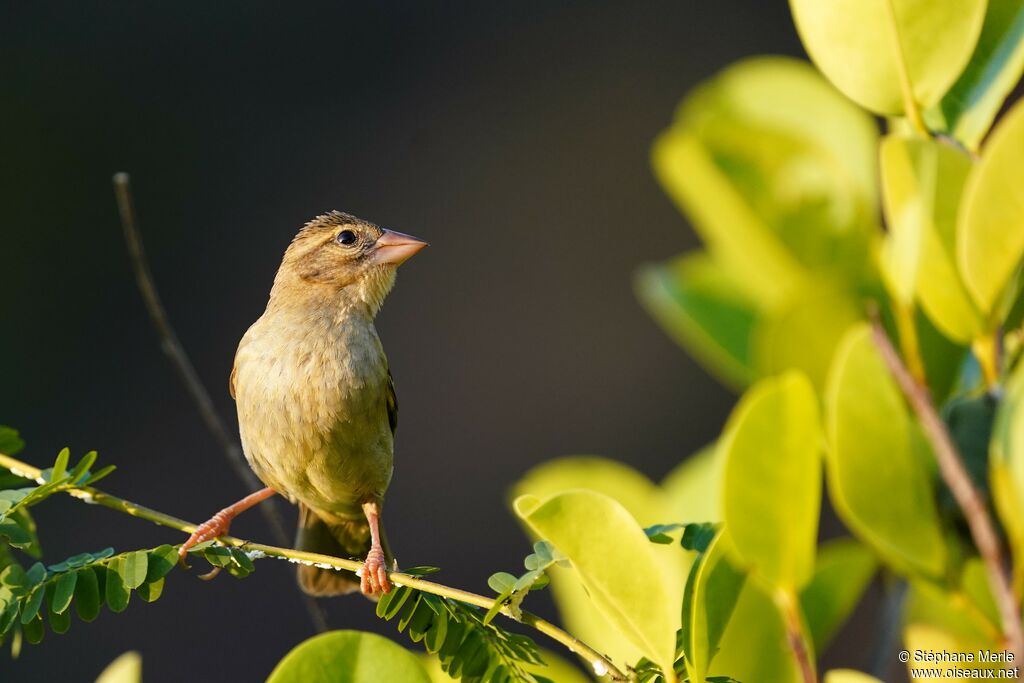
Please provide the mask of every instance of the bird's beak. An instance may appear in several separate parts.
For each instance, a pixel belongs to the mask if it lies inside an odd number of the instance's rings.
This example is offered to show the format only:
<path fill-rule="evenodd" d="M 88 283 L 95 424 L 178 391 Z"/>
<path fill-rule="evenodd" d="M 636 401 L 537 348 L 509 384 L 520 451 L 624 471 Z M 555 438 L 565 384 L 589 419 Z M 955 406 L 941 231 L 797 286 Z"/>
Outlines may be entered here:
<path fill-rule="evenodd" d="M 396 266 L 406 261 L 419 251 L 428 245 L 428 243 L 415 237 L 395 231 L 384 229 L 382 234 L 376 241 L 374 250 L 371 255 L 374 262 L 381 265 L 388 264 Z"/>

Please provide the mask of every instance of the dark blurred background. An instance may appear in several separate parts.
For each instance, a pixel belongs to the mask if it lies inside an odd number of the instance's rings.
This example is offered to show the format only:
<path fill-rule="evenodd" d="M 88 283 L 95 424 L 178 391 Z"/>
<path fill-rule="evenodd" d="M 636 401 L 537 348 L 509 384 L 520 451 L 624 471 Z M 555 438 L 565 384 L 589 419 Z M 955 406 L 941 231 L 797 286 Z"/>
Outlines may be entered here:
<path fill-rule="evenodd" d="M 386 516 L 389 536 L 404 564 L 441 564 L 447 583 L 482 591 L 489 573 L 518 566 L 529 547 L 505 505 L 506 488 L 532 465 L 559 455 L 594 452 L 623 460 L 656 480 L 717 434 L 733 399 L 663 335 L 633 299 L 630 277 L 637 264 L 670 256 L 695 243 L 694 236 L 652 178 L 648 147 L 689 88 L 740 57 L 761 53 L 802 54 L 785 2 L 756 1 L 589 2 L 307 3 L 224 2 L 171 7 L 155 3 L 4 3 L 0 11 L 0 204 L 0 312 L 0 421 L 19 428 L 30 445 L 24 457 L 44 466 L 64 444 L 77 456 L 92 448 L 120 468 L 106 489 L 196 522 L 246 493 L 201 422 L 160 349 L 130 274 L 110 185 L 112 172 L 129 170 L 156 280 L 182 341 L 233 429 L 236 416 L 226 388 L 236 342 L 262 311 L 280 255 L 298 227 L 315 214 L 335 207 L 430 240 L 432 247 L 405 266 L 378 324 L 396 379 L 402 408 L 396 462 Z M 147 683 L 187 680 L 262 680 L 285 652 L 313 632 L 294 588 L 292 566 L 268 560 L 246 581 L 173 575 L 162 600 L 71 629 L 0 663 L 0 679 L 20 681 L 88 681 L 125 649 L 142 651 Z M 120 550 L 182 540 L 178 534 L 106 510 L 55 499 L 36 510 L 48 558 L 114 545 Z M 325 602 L 331 626 L 393 632 L 374 618 L 371 603 L 354 597 Z M 233 527 L 243 537 L 268 539 L 261 515 L 250 512 Z M 850 648 L 829 654 L 831 663 L 864 665 Z"/>

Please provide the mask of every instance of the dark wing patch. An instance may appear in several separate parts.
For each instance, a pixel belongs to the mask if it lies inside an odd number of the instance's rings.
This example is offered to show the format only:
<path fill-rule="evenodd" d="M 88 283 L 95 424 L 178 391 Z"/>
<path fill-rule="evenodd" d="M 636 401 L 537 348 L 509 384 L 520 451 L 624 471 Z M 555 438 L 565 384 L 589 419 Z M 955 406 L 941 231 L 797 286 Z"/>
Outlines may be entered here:
<path fill-rule="evenodd" d="M 388 373 L 387 407 L 388 413 L 388 419 L 391 430 L 394 435 L 396 431 L 398 422 L 398 406 L 394 380 L 389 368 Z"/>

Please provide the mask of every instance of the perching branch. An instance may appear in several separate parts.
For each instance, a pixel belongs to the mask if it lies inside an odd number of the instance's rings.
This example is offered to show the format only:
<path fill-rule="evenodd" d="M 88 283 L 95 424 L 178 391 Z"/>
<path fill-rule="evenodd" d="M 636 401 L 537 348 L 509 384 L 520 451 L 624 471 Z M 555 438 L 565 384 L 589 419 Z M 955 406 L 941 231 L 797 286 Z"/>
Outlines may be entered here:
<path fill-rule="evenodd" d="M 917 416 L 935 454 L 941 476 L 951 491 L 967 522 L 974 542 L 985 565 L 993 595 L 1000 611 L 1004 637 L 1008 648 L 1014 654 L 1014 661 L 1019 661 L 1024 654 L 1024 635 L 1019 608 L 1006 569 L 1001 543 L 982 497 L 972 482 L 945 424 L 934 406 L 928 387 L 913 379 L 878 319 L 872 323 L 873 336 L 885 362 Z"/>
<path fill-rule="evenodd" d="M 230 433 L 223 420 L 214 407 L 210 394 L 201 380 L 170 322 L 155 285 L 138 228 L 129 175 L 123 172 L 113 175 L 113 184 L 124 235 L 137 285 L 160 341 L 161 349 L 171 362 L 207 428 L 217 442 L 235 473 L 247 489 L 256 490 L 264 487 L 246 463 L 240 446 Z M 280 545 L 288 545 L 290 540 L 276 501 L 267 501 L 259 508 L 270 528 L 272 536 Z M 328 628 L 322 612 L 314 599 L 303 594 L 303 601 L 317 632 L 325 632 Z"/>
<path fill-rule="evenodd" d="M 806 683 L 817 683 L 817 677 L 811 657 L 806 635 L 800 614 L 799 599 L 793 592 L 781 591 L 776 596 L 776 602 L 784 618 L 787 643 L 798 665 L 802 679 Z"/>
<path fill-rule="evenodd" d="M 507 607 L 502 607 L 501 614 L 550 637 L 587 662 L 598 676 L 605 675 L 617 683 L 624 683 L 630 680 L 610 660 L 557 626 L 527 611 L 515 614 Z M 196 530 L 197 526 L 189 522 L 106 493 L 92 487 L 85 486 L 65 489 L 73 497 L 189 534 Z M 294 563 L 302 563 L 356 572 L 362 569 L 364 562 L 256 543 L 230 536 L 222 536 L 217 539 L 224 546 L 239 547 L 270 557 L 284 559 Z M 495 599 L 446 586 L 397 571 L 391 571 L 388 576 L 393 584 L 448 598 L 487 610 L 495 606 Z M 0 466 L 19 476 L 43 483 L 42 470 L 10 456 L 0 453 Z"/>

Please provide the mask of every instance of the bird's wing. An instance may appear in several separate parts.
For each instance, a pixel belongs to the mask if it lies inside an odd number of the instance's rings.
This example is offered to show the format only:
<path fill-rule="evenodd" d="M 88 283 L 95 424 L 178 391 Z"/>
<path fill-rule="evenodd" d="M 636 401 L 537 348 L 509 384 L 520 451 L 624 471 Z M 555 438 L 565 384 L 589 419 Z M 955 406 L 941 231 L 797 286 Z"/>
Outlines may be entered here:
<path fill-rule="evenodd" d="M 235 383 L 237 372 L 237 366 L 233 365 L 231 373 L 229 379 L 229 393 L 232 399 L 236 399 L 236 394 Z"/>
<path fill-rule="evenodd" d="M 396 432 L 398 420 L 398 407 L 394 381 L 393 376 L 388 368 L 388 384 L 387 399 L 388 421 L 393 434 Z"/>

